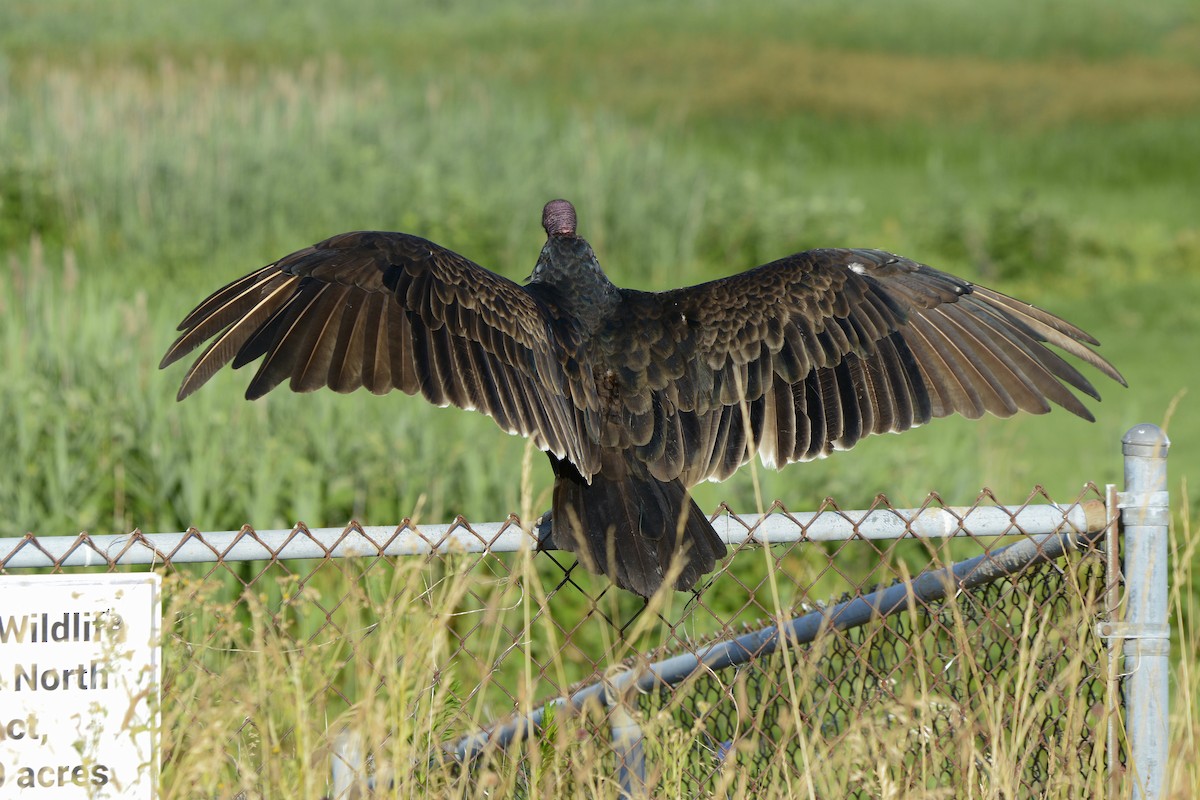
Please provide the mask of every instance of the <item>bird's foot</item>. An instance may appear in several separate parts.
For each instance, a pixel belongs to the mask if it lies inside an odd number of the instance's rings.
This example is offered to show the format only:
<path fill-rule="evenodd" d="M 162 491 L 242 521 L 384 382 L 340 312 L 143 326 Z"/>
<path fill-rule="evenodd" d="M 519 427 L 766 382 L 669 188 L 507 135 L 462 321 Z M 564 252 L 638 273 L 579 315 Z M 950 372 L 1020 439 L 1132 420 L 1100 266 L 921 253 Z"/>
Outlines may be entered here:
<path fill-rule="evenodd" d="M 555 542 L 553 536 L 553 528 L 552 511 L 547 510 L 539 519 L 536 525 L 535 530 L 538 541 L 536 551 L 544 551 L 557 550 L 561 549 Z"/>

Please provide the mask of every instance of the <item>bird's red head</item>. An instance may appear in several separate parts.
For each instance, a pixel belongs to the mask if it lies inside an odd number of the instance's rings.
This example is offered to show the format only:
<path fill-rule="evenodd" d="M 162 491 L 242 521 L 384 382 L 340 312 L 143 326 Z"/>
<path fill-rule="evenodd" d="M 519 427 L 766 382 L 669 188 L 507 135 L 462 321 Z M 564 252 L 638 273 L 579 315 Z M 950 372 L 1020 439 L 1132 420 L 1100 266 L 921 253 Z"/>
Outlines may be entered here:
<path fill-rule="evenodd" d="M 542 223 L 548 237 L 561 236 L 575 236 L 577 223 L 575 210 L 571 203 L 563 199 L 555 199 L 546 204 L 543 211 L 543 219 Z"/>

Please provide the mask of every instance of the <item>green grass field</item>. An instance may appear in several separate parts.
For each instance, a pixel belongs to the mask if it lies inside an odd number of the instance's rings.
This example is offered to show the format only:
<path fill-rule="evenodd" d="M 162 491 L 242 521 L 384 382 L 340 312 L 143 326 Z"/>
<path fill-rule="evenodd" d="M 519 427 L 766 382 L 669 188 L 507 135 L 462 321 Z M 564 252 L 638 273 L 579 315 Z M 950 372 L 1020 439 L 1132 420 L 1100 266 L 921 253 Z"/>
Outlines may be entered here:
<path fill-rule="evenodd" d="M 720 4 L 556 3 L 272 3 L 18 2 L 0 4 L 0 268 L 0 536 L 233 528 L 421 520 L 526 518 L 548 507 L 549 471 L 538 457 L 528 482 L 518 479 L 525 446 L 476 414 L 430 407 L 414 397 L 275 393 L 251 405 L 241 398 L 249 375 L 224 373 L 183 405 L 173 400 L 183 369 L 156 370 L 181 316 L 212 289 L 284 254 L 343 230 L 378 228 L 422 234 L 516 280 L 528 275 L 543 239 L 538 216 L 545 200 L 564 195 L 579 207 L 580 227 L 617 283 L 647 290 L 700 282 L 815 245 L 887 248 L 1041 305 L 1095 333 L 1131 388 L 1101 383 L 1094 426 L 1059 411 L 1040 418 L 949 420 L 778 473 L 746 469 L 726 483 L 697 488 L 700 506 L 755 511 L 760 498 L 807 510 L 829 495 L 853 508 L 884 492 L 898 505 L 916 505 L 932 490 L 951 503 L 970 503 L 983 485 L 1017 500 L 1041 483 L 1055 497 L 1074 497 L 1085 482 L 1121 483 L 1120 436 L 1138 421 L 1165 424 L 1173 441 L 1171 485 L 1177 499 L 1200 470 L 1196 337 L 1200 321 L 1200 15 L 1194 3 L 1061 0 L 1038 7 L 930 0 L 907 4 L 767 1 L 735 12 Z M 1200 597 L 1189 563 L 1177 599 L 1179 628 L 1191 626 Z M 1198 655 L 1191 635 L 1175 648 L 1184 667 Z M 1179 686 L 1196 686 L 1185 668 Z"/>

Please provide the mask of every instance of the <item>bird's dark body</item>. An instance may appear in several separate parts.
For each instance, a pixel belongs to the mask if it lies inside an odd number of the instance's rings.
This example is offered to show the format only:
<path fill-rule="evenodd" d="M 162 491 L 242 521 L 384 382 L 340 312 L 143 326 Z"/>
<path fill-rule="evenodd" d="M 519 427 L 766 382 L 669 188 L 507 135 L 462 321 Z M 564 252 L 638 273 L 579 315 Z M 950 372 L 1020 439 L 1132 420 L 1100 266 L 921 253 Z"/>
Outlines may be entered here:
<path fill-rule="evenodd" d="M 704 479 L 723 479 L 756 454 L 772 467 L 819 457 L 871 434 L 904 430 L 942 416 L 1047 412 L 1052 402 L 1090 420 L 1090 414 L 1068 386 L 1096 398 L 1092 385 L 1046 344 L 1074 355 L 1123 384 L 1119 373 L 1087 346 L 1096 342 L 1081 330 L 1044 311 L 914 262 L 874 250 L 817 250 L 800 253 L 725 279 L 656 294 L 615 287 L 604 274 L 589 244 L 576 235 L 574 210 L 564 201 L 553 201 L 542 216 L 548 238 L 528 283 L 522 287 L 428 241 L 402 233 L 345 233 L 284 258 L 214 293 L 185 319 L 163 367 L 212 337 L 213 341 L 183 379 L 181 400 L 230 360 L 235 367 L 263 358 L 246 394 L 257 398 L 286 378 L 297 392 L 318 389 L 418 392 L 433 403 L 480 410 L 548 452 L 555 476 L 552 514 L 555 543 L 625 588 L 649 596 L 672 574 L 676 588 L 691 588 L 727 549 L 687 492 Z"/>

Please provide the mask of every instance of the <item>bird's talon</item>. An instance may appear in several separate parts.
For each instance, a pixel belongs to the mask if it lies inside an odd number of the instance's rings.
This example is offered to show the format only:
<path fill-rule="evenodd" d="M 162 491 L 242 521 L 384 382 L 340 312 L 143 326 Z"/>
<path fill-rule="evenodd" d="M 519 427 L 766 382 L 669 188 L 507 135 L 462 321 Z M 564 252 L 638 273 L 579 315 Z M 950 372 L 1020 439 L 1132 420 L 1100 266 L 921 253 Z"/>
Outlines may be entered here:
<path fill-rule="evenodd" d="M 553 536 L 553 532 L 552 511 L 547 511 L 537 521 L 535 529 L 538 541 L 536 549 L 538 551 L 560 550 L 555 542 Z"/>

